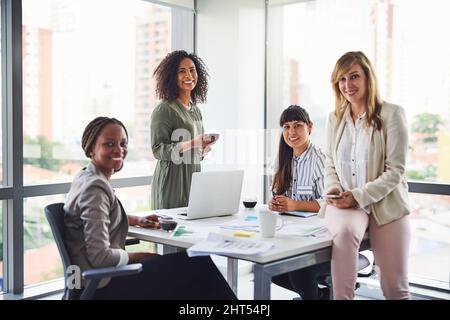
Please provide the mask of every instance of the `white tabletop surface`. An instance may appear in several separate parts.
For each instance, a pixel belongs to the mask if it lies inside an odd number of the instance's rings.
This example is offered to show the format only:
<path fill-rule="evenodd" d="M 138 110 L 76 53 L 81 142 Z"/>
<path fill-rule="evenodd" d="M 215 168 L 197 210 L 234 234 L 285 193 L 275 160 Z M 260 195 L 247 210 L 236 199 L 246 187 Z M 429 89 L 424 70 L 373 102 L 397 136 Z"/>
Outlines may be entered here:
<path fill-rule="evenodd" d="M 173 233 L 169 233 L 162 230 L 154 230 L 130 226 L 128 235 L 139 239 L 186 249 L 200 241 L 204 240 L 209 232 L 213 232 L 231 235 L 236 231 L 222 228 L 218 225 L 237 219 L 245 219 L 246 216 L 257 216 L 260 209 L 268 207 L 263 205 L 252 209 L 241 208 L 237 214 L 230 216 L 192 220 L 182 220 L 175 218 L 179 224 L 184 226 L 188 230 L 195 230 L 194 234 L 178 237 L 173 237 Z M 283 228 L 276 232 L 275 237 L 267 238 L 262 238 L 258 232 L 254 233 L 251 237 L 240 239 L 259 240 L 272 242 L 274 245 L 270 250 L 260 255 L 245 256 L 237 255 L 231 255 L 229 256 L 258 263 L 266 263 L 290 257 L 324 248 L 331 246 L 331 236 L 328 231 L 317 236 L 303 236 L 283 234 Z M 324 225 L 324 220 L 315 216 L 315 217 L 304 218 L 282 215 L 281 217 L 286 225 L 290 224 L 319 225 Z"/>

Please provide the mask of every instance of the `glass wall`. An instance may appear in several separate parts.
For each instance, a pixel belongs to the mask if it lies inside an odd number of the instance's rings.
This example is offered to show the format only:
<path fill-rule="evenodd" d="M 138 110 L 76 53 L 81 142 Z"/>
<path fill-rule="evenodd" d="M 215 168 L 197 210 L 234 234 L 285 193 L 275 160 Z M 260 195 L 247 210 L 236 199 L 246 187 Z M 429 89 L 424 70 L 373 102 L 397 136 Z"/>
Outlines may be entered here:
<path fill-rule="evenodd" d="M 115 193 L 120 200 L 122 204 L 127 211 L 127 213 L 132 215 L 135 213 L 148 213 L 151 209 L 151 185 L 147 185 L 143 186 L 131 187 L 116 189 Z M 157 252 L 156 244 L 151 242 L 145 241 L 139 241 L 141 243 L 127 247 L 127 252 Z"/>
<path fill-rule="evenodd" d="M 43 208 L 50 203 L 64 202 L 66 196 L 62 195 L 56 195 L 52 196 L 47 196 L 28 198 L 24 200 L 24 222 L 23 226 L 24 230 L 24 282 L 25 286 L 39 283 L 63 277 L 64 273 L 61 259 Z"/>
<path fill-rule="evenodd" d="M 426 284 L 441 288 L 449 289 L 450 277 L 450 205 L 450 196 L 430 195 L 410 193 L 411 212 L 411 222 L 412 240 L 410 250 L 410 270 L 411 280 L 419 283 Z"/>
<path fill-rule="evenodd" d="M 3 290 L 3 247 L 3 221 L 3 212 L 2 207 L 4 206 L 0 206 L 0 294 Z"/>
<path fill-rule="evenodd" d="M 125 188 L 116 189 L 115 192 L 116 195 L 120 200 L 122 204 L 129 214 L 132 213 L 150 211 L 151 209 L 151 186 L 149 185 L 142 186 Z"/>
<path fill-rule="evenodd" d="M 55 0 L 42 1 L 23 0 L 23 67 L 24 185 L 71 181 L 75 173 L 86 164 L 87 160 L 80 148 L 81 133 L 88 122 L 97 116 L 116 117 L 125 123 L 130 135 L 130 150 L 127 161 L 127 169 L 119 173 L 117 177 L 150 175 L 153 171 L 154 161 L 151 153 L 149 123 L 150 115 L 156 104 L 152 74 L 157 65 L 172 48 L 172 9 L 145 1 L 119 0 L 115 1 L 101 0 L 87 1 Z"/>
<path fill-rule="evenodd" d="M 3 290 L 3 217 L 2 206 L 0 206 L 0 294 Z M 3 141 L 2 137 L 3 131 L 3 108 L 0 108 L 0 187 L 4 185 L 3 178 L 3 158 L 2 154 L 3 148 Z M 0 76 L 0 101 L 2 101 L 2 80 Z M 2 74 L 2 64 L 0 64 L 0 74 Z M 0 12 L 1 10 L 1 2 L 0 4 Z M 1 31 L 0 33 L 0 41 L 1 39 Z M 1 20 L 0 21 L 1 26 Z M 1 55 L 1 49 L 0 52 Z M 1 19 L 1 14 L 0 18 Z"/>
<path fill-rule="evenodd" d="M 330 83 L 330 77 L 336 60 L 347 51 L 363 51 L 375 65 L 382 98 L 405 108 L 409 131 L 409 151 L 407 163 L 407 176 L 410 181 L 420 181 L 450 183 L 450 59 L 450 43 L 437 35 L 450 28 L 450 21 L 446 14 L 449 8 L 448 2 L 443 0 L 422 1 L 388 0 L 316 0 L 283 5 L 269 5 L 268 22 L 267 117 L 269 128 L 278 128 L 278 120 L 282 110 L 291 104 L 299 104 L 308 110 L 314 123 L 312 140 L 321 147 L 325 147 L 325 128 L 327 116 L 334 108 L 334 99 Z M 414 226 L 411 259 L 411 275 L 445 282 L 448 289 L 450 263 L 450 212 L 448 208 L 448 197 L 420 195 L 411 195 L 412 211 Z M 440 259 L 436 266 L 440 271 L 436 271 L 422 266 L 429 264 L 430 259 Z M 270 143 L 268 154 L 275 154 L 278 146 L 276 139 Z M 435 245 L 443 250 L 429 250 L 427 255 L 420 253 L 423 248 Z"/>
<path fill-rule="evenodd" d="M 45 217 L 43 208 L 50 203 L 61 202 L 65 201 L 65 195 L 56 195 L 52 196 L 47 196 L 28 198 L 24 200 L 24 275 L 25 285 L 31 285 L 59 278 L 63 276 L 63 269 L 61 260 L 48 223 Z M 146 211 L 150 211 L 150 198 L 151 186 L 141 186 L 116 189 L 116 194 L 121 201 L 128 214 L 132 213 Z M 149 243 L 142 242 L 139 246 L 133 246 L 129 249 L 134 250 L 140 249 L 150 251 L 154 251 L 154 245 Z"/>
<path fill-rule="evenodd" d="M 62 264 L 43 209 L 46 205 L 56 202 L 64 202 L 66 186 L 54 184 L 71 182 L 75 174 L 88 163 L 81 148 L 81 135 L 87 123 L 97 116 L 115 117 L 123 121 L 129 132 L 129 153 L 123 170 L 113 178 L 139 178 L 152 175 L 155 163 L 150 146 L 150 115 L 157 103 L 154 91 L 153 71 L 166 54 L 175 48 L 193 51 L 193 22 L 193 11 L 152 3 L 148 1 L 131 0 L 79 0 L 48 0 L 44 1 L 22 0 L 23 122 L 23 187 L 25 194 L 33 194 L 23 199 L 24 286 L 32 285 L 63 277 Z M 150 209 L 150 185 L 141 186 L 143 179 L 125 179 L 128 187 L 115 190 L 129 213 Z M 142 243 L 130 249 L 154 250 L 154 245 Z M 173 33 L 178 29 L 186 31 L 182 37 Z M 34 185 L 47 185 L 42 188 Z"/>

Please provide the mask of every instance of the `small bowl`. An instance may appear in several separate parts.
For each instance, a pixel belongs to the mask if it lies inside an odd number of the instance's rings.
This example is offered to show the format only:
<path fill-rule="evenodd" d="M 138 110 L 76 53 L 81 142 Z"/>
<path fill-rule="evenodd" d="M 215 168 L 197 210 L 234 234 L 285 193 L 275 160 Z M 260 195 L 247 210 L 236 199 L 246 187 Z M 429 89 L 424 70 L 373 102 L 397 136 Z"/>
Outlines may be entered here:
<path fill-rule="evenodd" d="M 174 220 L 171 218 L 164 218 L 159 220 L 160 226 L 161 229 L 167 232 L 171 232 L 176 228 L 178 223 Z"/>
<path fill-rule="evenodd" d="M 257 202 L 256 200 L 252 199 L 247 199 L 243 201 L 243 204 L 245 208 L 254 208 L 256 206 Z"/>

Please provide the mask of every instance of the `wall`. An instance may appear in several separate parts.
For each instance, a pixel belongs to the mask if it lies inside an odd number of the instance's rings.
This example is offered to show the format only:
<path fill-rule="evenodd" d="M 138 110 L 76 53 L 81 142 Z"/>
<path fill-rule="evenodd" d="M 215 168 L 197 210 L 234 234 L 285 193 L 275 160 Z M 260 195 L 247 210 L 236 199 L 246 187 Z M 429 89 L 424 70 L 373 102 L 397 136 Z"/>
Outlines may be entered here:
<path fill-rule="evenodd" d="M 201 107 L 206 132 L 220 132 L 222 136 L 204 162 L 202 170 L 234 169 L 239 168 L 245 170 L 242 198 L 256 196 L 262 202 L 263 186 L 263 179 L 264 139 L 263 135 L 264 119 L 264 10 L 265 2 L 261 0 L 248 0 L 244 1 L 232 0 L 225 1 L 219 0 L 197 0 L 197 53 L 205 62 L 208 67 L 210 75 L 208 102 Z"/>

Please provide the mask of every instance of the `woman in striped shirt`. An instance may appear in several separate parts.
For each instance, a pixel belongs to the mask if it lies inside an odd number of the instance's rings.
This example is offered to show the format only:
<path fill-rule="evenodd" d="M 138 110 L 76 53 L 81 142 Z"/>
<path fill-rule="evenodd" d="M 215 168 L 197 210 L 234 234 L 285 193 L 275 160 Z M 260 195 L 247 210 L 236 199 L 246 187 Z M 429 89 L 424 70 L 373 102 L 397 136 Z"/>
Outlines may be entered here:
<path fill-rule="evenodd" d="M 279 212 L 284 212 L 296 210 L 314 212 L 318 212 L 320 208 L 320 199 L 323 189 L 323 174 L 325 155 L 321 150 L 310 142 L 310 136 L 313 126 L 306 109 L 296 105 L 292 105 L 284 110 L 280 118 L 280 125 L 282 129 L 282 134 L 280 139 L 277 166 L 272 187 L 273 198 L 268 202 L 269 209 Z M 281 286 L 299 293 L 303 300 L 313 300 L 326 297 L 322 297 L 318 289 L 317 277 L 322 274 L 331 272 L 329 263 L 325 263 L 273 277 L 273 282 Z"/>

